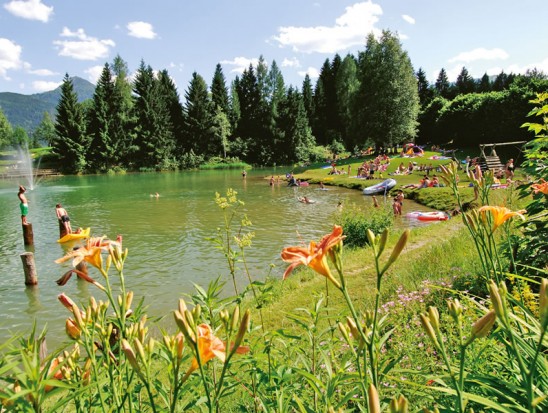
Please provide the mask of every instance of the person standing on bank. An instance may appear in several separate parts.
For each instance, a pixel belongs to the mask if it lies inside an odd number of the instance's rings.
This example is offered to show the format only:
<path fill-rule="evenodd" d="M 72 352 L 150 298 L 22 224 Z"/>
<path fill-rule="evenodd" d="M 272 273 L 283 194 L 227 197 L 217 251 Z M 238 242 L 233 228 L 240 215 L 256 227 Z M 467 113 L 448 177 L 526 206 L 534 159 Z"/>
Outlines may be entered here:
<path fill-rule="evenodd" d="M 62 223 L 64 226 L 65 230 L 67 234 L 71 234 L 72 230 L 69 216 L 67 212 L 62 206 L 61 204 L 57 204 L 56 207 L 56 213 L 58 218 Z"/>
<path fill-rule="evenodd" d="M 24 186 L 20 185 L 19 188 L 18 197 L 20 201 L 20 205 L 21 215 L 22 225 L 26 225 L 28 224 L 26 216 L 27 216 L 28 212 L 28 201 L 25 195 L 26 189 Z"/>

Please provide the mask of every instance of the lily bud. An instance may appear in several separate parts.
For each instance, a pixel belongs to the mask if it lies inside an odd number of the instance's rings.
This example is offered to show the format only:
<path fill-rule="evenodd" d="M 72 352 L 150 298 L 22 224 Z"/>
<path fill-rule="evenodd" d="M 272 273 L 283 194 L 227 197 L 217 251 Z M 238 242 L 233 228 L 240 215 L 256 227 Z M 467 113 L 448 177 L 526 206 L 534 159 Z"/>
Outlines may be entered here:
<path fill-rule="evenodd" d="M 408 413 L 408 402 L 406 398 L 402 395 L 400 395 L 399 398 L 391 400 L 389 405 L 390 413 Z"/>
<path fill-rule="evenodd" d="M 432 326 L 428 317 L 424 314 L 420 314 L 421 323 L 423 328 L 428 336 L 429 336 L 433 343 L 436 348 L 439 349 L 440 347 L 437 337 Z"/>
<path fill-rule="evenodd" d="M 448 309 L 449 313 L 454 320 L 458 323 L 463 310 L 463 309 L 458 299 L 448 300 Z"/>
<path fill-rule="evenodd" d="M 75 305 L 74 301 L 68 297 L 68 296 L 63 293 L 62 293 L 58 295 L 58 299 L 61 303 L 63 306 L 72 311 L 73 309 L 73 305 Z"/>
<path fill-rule="evenodd" d="M 367 229 L 366 234 L 370 244 L 373 247 L 375 247 L 376 243 L 375 242 L 375 236 L 373 232 L 369 229 Z"/>
<path fill-rule="evenodd" d="M 230 330 L 233 331 L 235 330 L 239 322 L 239 306 L 236 306 L 234 309 L 232 316 L 231 325 Z"/>
<path fill-rule="evenodd" d="M 126 309 L 130 309 L 131 307 L 134 295 L 133 291 L 131 291 L 127 293 L 126 298 Z"/>
<path fill-rule="evenodd" d="M 542 329 L 546 328 L 546 326 L 548 315 L 548 279 L 544 278 L 541 280 L 541 284 L 539 292 L 539 313 L 541 325 Z"/>
<path fill-rule="evenodd" d="M 430 306 L 428 310 L 429 318 L 430 322 L 436 333 L 439 333 L 440 331 L 439 317 L 439 313 L 436 307 L 434 307 Z"/>
<path fill-rule="evenodd" d="M 197 304 L 192 311 L 193 319 L 195 320 L 199 320 L 201 313 L 201 306 L 198 304 Z"/>
<path fill-rule="evenodd" d="M 143 346 L 141 342 L 138 338 L 135 338 L 133 342 L 137 351 L 137 353 L 143 362 L 147 361 L 146 360 L 146 355 Z"/>
<path fill-rule="evenodd" d="M 401 253 L 406 245 L 409 237 L 410 231 L 409 229 L 406 229 L 402 234 L 399 239 L 382 271 L 383 273 L 394 263 Z"/>
<path fill-rule="evenodd" d="M 182 333 L 178 333 L 175 337 L 175 341 L 177 356 L 179 360 L 181 359 L 183 355 L 184 343 L 184 336 Z"/>
<path fill-rule="evenodd" d="M 240 326 L 238 332 L 236 336 L 235 342 L 233 348 L 234 353 L 238 348 L 242 341 L 249 327 L 250 323 L 250 316 L 251 318 L 250 309 L 246 310 L 242 318 Z"/>
<path fill-rule="evenodd" d="M 495 281 L 491 280 L 489 285 L 489 289 L 491 301 L 496 314 L 502 321 L 506 321 L 505 314 L 505 308 L 503 303 L 503 299 L 495 282 Z"/>
<path fill-rule="evenodd" d="M 345 341 L 350 345 L 351 345 L 349 334 L 349 329 L 345 325 L 340 322 L 339 322 L 337 326 Z"/>
<path fill-rule="evenodd" d="M 181 300 L 180 298 L 178 306 L 178 311 L 179 309 L 180 314 L 184 314 L 187 309 L 187 307 L 185 302 L 182 298 Z"/>
<path fill-rule="evenodd" d="M 75 318 L 76 324 L 79 328 L 83 328 L 85 325 L 83 322 L 81 313 L 78 307 L 73 303 L 72 307 L 72 311 Z"/>
<path fill-rule="evenodd" d="M 78 340 L 80 337 L 82 332 L 81 330 L 76 323 L 72 318 L 68 318 L 66 321 L 65 328 L 66 333 L 70 338 L 74 340 Z"/>
<path fill-rule="evenodd" d="M 472 340 L 476 338 L 481 338 L 486 337 L 491 330 L 496 320 L 497 315 L 493 309 L 476 321 L 472 326 Z"/>
<path fill-rule="evenodd" d="M 389 233 L 389 230 L 385 228 L 380 237 L 378 245 L 377 257 L 380 257 L 383 252 L 386 245 Z"/>
<path fill-rule="evenodd" d="M 379 395 L 377 390 L 373 384 L 369 384 L 368 391 L 368 405 L 369 409 L 368 410 L 369 413 L 381 413 Z"/>
<path fill-rule="evenodd" d="M 121 343 L 121 347 L 125 354 L 130 364 L 136 371 L 140 371 L 140 368 L 134 351 L 126 339 L 122 339 Z"/>

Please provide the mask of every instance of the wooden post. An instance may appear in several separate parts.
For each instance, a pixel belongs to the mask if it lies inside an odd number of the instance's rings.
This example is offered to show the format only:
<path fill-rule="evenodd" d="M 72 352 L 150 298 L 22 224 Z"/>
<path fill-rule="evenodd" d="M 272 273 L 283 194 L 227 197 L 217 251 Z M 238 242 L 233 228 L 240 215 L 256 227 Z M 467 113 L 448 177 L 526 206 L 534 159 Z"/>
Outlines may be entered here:
<path fill-rule="evenodd" d="M 23 265 L 25 277 L 25 285 L 37 285 L 38 283 L 36 268 L 34 257 L 34 255 L 31 251 L 20 254 Z"/>
<path fill-rule="evenodd" d="M 58 220 L 59 226 L 59 238 L 63 238 L 67 233 L 65 226 L 61 220 Z"/>
<path fill-rule="evenodd" d="M 22 224 L 24 243 L 24 245 L 29 246 L 34 245 L 32 223 Z"/>

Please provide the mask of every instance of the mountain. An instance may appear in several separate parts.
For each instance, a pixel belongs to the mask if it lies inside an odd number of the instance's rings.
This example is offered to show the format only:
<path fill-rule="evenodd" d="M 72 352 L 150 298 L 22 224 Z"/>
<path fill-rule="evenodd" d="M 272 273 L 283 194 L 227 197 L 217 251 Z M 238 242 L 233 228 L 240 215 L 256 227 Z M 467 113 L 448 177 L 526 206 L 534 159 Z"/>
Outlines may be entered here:
<path fill-rule="evenodd" d="M 30 134 L 39 125 L 43 118 L 44 112 L 48 112 L 53 120 L 55 119 L 56 109 L 61 93 L 61 85 L 54 90 L 42 93 L 27 95 L 8 92 L 0 92 L 0 109 L 13 127 L 21 126 Z M 95 85 L 84 79 L 77 77 L 73 77 L 72 80 L 75 92 L 78 96 L 79 102 L 92 98 L 95 90 Z"/>

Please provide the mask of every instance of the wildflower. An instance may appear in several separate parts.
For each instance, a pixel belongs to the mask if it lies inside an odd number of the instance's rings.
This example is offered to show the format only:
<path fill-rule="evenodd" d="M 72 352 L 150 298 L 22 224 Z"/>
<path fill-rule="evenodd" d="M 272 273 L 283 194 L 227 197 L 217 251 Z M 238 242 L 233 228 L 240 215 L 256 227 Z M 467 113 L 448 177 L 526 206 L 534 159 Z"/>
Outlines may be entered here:
<path fill-rule="evenodd" d="M 187 376 L 194 371 L 199 368 L 200 364 L 203 365 L 217 356 L 224 363 L 226 359 L 226 345 L 217 337 L 213 333 L 210 326 L 206 324 L 201 324 L 197 326 L 197 348 L 199 360 L 198 362 L 198 358 L 193 358 L 191 366 L 186 374 Z M 236 348 L 235 352 L 239 354 L 244 354 L 249 351 L 249 347 L 244 346 Z"/>
<path fill-rule="evenodd" d="M 511 218 L 516 216 L 525 221 L 523 214 L 527 212 L 526 210 L 512 211 L 506 207 L 498 206 L 484 206 L 479 208 L 478 212 L 480 212 L 485 220 L 485 214 L 488 210 L 493 218 L 493 225 L 492 232 L 494 232 L 498 227 Z"/>
<path fill-rule="evenodd" d="M 311 240 L 309 247 L 287 247 L 283 249 L 281 256 L 284 261 L 292 264 L 284 272 L 283 279 L 287 278 L 296 267 L 300 265 L 304 265 L 308 266 L 321 275 L 329 279 L 337 288 L 341 288 L 340 284 L 332 275 L 327 262 L 327 258 L 330 250 L 341 243 L 344 238 L 342 234 L 342 227 L 335 225 L 332 233 L 323 237 L 321 241 L 317 244 Z"/>
<path fill-rule="evenodd" d="M 73 274 L 75 274 L 80 278 L 89 283 L 93 284 L 103 291 L 105 290 L 104 286 L 103 286 L 92 278 L 89 275 L 82 271 L 73 268 L 65 273 L 63 276 L 56 281 L 57 285 L 62 286 L 63 286 L 69 281 Z M 64 302 L 63 305 L 65 305 Z"/>
<path fill-rule="evenodd" d="M 532 191 L 533 189 L 534 194 L 538 194 L 540 192 L 546 195 L 548 195 L 548 182 L 541 178 L 540 183 L 532 184 L 531 187 Z"/>
<path fill-rule="evenodd" d="M 104 235 L 102 237 L 92 237 L 88 239 L 85 246 L 69 252 L 63 257 L 56 260 L 55 263 L 62 263 L 72 259 L 72 264 L 74 268 L 79 264 L 84 261 L 99 269 L 102 267 L 101 251 L 109 251 L 113 246 L 121 249 L 121 245 L 119 242 L 106 239 Z"/>

